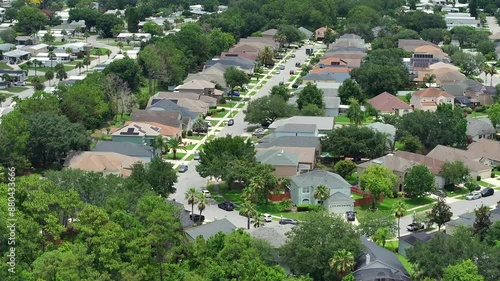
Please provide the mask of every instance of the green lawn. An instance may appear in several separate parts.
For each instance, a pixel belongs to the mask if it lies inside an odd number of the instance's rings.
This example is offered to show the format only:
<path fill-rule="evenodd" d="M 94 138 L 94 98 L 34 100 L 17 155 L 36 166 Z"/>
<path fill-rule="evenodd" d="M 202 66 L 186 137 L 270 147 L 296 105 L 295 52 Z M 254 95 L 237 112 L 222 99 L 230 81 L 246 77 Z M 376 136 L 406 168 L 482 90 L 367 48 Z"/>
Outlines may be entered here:
<path fill-rule="evenodd" d="M 408 210 L 414 208 L 424 205 L 433 203 L 435 200 L 429 197 L 422 198 L 385 198 L 384 201 L 380 202 L 376 204 L 377 210 L 378 212 L 391 213 L 392 207 L 397 201 L 402 200 L 405 204 Z M 371 204 L 363 206 L 356 207 L 359 213 L 367 212 L 371 212 Z M 433 208 L 430 206 L 425 206 L 424 208 Z M 407 214 L 413 213 L 413 211 L 408 211 Z"/>
<path fill-rule="evenodd" d="M 482 186 L 487 187 L 495 187 L 495 186 L 486 182 L 482 181 L 478 181 L 477 183 Z"/>
<path fill-rule="evenodd" d="M 346 116 L 344 115 L 340 115 L 335 117 L 334 116 L 335 123 L 350 123 L 350 119 Z"/>
<path fill-rule="evenodd" d="M 238 104 L 237 108 L 242 108 L 246 105 L 243 103 L 239 103 L 241 104 Z"/>
<path fill-rule="evenodd" d="M 194 136 L 189 136 L 185 137 L 188 139 L 197 140 L 201 140 L 206 136 L 204 135 L 198 135 L 200 136 L 196 135 L 192 135 Z"/>
<path fill-rule="evenodd" d="M 194 147 L 196 146 L 196 144 L 192 144 L 192 145 L 185 146 L 186 151 L 187 150 L 191 150 L 195 148 Z"/>
<path fill-rule="evenodd" d="M 12 67 L 8 65 L 8 64 L 4 62 L 0 62 L 0 69 L 10 69 L 8 70 L 12 69 Z"/>
<path fill-rule="evenodd" d="M 354 200 L 358 199 L 362 199 L 363 197 L 363 196 L 353 193 L 351 193 L 351 195 Z"/>
<path fill-rule="evenodd" d="M 67 72 L 76 68 L 76 66 L 75 65 L 65 64 L 64 63 L 64 68 L 66 72 Z M 45 72 L 50 69 L 52 69 L 49 67 L 37 67 L 36 70 L 38 71 Z M 35 71 L 35 67 L 32 66 L 27 69 Z"/>
<path fill-rule="evenodd" d="M 217 105 L 217 107 L 224 108 L 231 108 L 235 107 L 236 103 L 234 102 L 230 102 L 228 100 L 226 104 L 221 104 Z"/>
<path fill-rule="evenodd" d="M 398 95 L 397 97 L 406 103 L 409 104 L 409 101 L 406 96 L 402 96 Z"/>
<path fill-rule="evenodd" d="M 194 159 L 194 154 L 190 154 L 186 159 L 186 161 L 190 161 Z"/>
<path fill-rule="evenodd" d="M 468 189 L 464 188 L 459 188 L 454 191 L 450 191 L 446 190 L 445 191 L 448 197 L 453 197 L 459 195 L 465 195 L 471 192 Z"/>
<path fill-rule="evenodd" d="M 217 120 L 210 120 L 211 127 L 212 126 L 216 126 L 219 121 Z"/>
<path fill-rule="evenodd" d="M 97 50 L 101 50 L 101 56 L 106 55 L 106 53 L 108 49 L 104 48 L 96 48 L 92 49 L 92 50 L 90 54 L 96 56 L 97 56 Z"/>
<path fill-rule="evenodd" d="M 42 83 L 46 82 L 48 80 L 44 77 L 46 76 L 37 75 L 39 76 L 33 76 L 29 77 L 29 78 L 28 80 L 31 84 L 33 77 L 38 77 Z"/>
<path fill-rule="evenodd" d="M 472 113 L 468 116 L 475 118 L 480 118 L 489 116 L 486 114 L 488 113 L 481 112 L 474 112 Z"/>
<path fill-rule="evenodd" d="M 294 81 L 296 77 L 295 76 L 291 76 L 288 80 L 290 82 Z"/>
<path fill-rule="evenodd" d="M 19 86 L 16 86 L 12 87 L 5 89 L 7 91 L 13 93 L 19 93 L 24 91 L 28 89 L 28 87 Z"/>
<path fill-rule="evenodd" d="M 167 155 L 164 155 L 163 158 L 175 160 L 179 160 L 183 158 L 186 154 L 187 153 L 177 151 L 176 155 L 176 159 L 173 159 L 173 152 L 171 152 Z"/>
<path fill-rule="evenodd" d="M 0 92 L 0 94 L 2 94 L 5 98 L 9 98 L 15 95 L 10 93 L 4 92 Z"/>
<path fill-rule="evenodd" d="M 229 111 L 226 110 L 219 112 L 213 116 L 211 117 L 218 118 L 224 118 L 228 112 Z"/>

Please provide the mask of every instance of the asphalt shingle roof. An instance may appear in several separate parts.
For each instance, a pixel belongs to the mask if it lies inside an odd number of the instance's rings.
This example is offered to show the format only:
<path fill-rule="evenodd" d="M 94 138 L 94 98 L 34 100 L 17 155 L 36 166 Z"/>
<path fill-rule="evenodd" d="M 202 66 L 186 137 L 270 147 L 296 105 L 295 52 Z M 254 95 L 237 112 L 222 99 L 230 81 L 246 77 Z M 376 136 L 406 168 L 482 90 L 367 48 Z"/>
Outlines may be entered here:
<path fill-rule="evenodd" d="M 298 155 L 284 150 L 275 150 L 271 149 L 257 152 L 256 156 L 256 160 L 261 163 L 268 164 L 275 166 L 297 166 L 299 162 Z"/>
<path fill-rule="evenodd" d="M 317 128 L 315 124 L 292 124 L 288 123 L 280 126 L 275 129 L 275 132 L 283 132 L 302 133 L 315 133 Z"/>
<path fill-rule="evenodd" d="M 258 148 L 267 148 L 275 146 L 290 147 L 312 147 L 319 150 L 320 146 L 320 142 L 317 137 L 295 136 L 288 136 L 278 137 L 274 134 L 270 134 L 260 139 L 257 145 Z"/>
<path fill-rule="evenodd" d="M 489 118 L 469 118 L 471 117 L 467 118 L 467 126 L 466 135 L 469 136 L 473 136 L 486 135 L 495 134 L 496 130 L 493 126 Z M 491 142 L 498 144 L 496 140 Z"/>
<path fill-rule="evenodd" d="M 198 116 L 198 114 L 190 111 L 184 107 L 180 106 L 171 100 L 168 100 L 162 99 L 148 107 L 147 109 L 156 108 L 161 108 L 165 110 L 166 111 L 178 111 L 180 112 L 182 117 L 188 117 L 192 119 L 196 119 Z"/>
<path fill-rule="evenodd" d="M 292 182 L 293 182 L 299 187 L 304 187 L 324 185 L 329 188 L 333 188 L 352 187 L 349 183 L 339 175 L 334 173 L 322 170 L 314 170 L 309 172 L 297 175 L 290 178 Z"/>
<path fill-rule="evenodd" d="M 136 157 L 153 157 L 153 149 L 149 146 L 128 142 L 124 142 L 102 141 L 98 141 L 95 147 L 92 151 L 105 152 L 113 152 L 129 156 Z"/>
<path fill-rule="evenodd" d="M 186 233 L 190 238 L 195 239 L 200 236 L 207 240 L 213 236 L 220 232 L 227 234 L 232 232 L 237 228 L 230 221 L 224 218 L 224 219 L 217 220 L 213 222 L 194 227 L 186 230 Z"/>

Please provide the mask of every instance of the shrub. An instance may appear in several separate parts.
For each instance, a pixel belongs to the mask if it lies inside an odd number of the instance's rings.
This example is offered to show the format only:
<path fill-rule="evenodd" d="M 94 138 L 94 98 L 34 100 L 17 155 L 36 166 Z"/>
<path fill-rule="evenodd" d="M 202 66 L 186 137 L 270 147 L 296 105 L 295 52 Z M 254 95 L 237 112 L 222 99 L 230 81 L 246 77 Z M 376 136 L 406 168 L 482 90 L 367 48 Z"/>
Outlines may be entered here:
<path fill-rule="evenodd" d="M 187 136 L 192 136 L 193 135 L 193 131 L 192 130 L 188 130 L 187 132 Z"/>
<path fill-rule="evenodd" d="M 463 112 L 468 114 L 472 113 L 472 109 L 469 107 L 465 107 L 463 110 Z"/>
<path fill-rule="evenodd" d="M 226 104 L 226 99 L 224 97 L 220 97 L 222 98 L 219 98 L 218 102 L 217 100 L 218 104 Z"/>
<path fill-rule="evenodd" d="M 278 204 L 280 211 L 285 212 L 286 212 L 290 211 L 293 205 L 293 203 L 291 199 L 287 198 L 283 198 Z"/>
<path fill-rule="evenodd" d="M 477 112 L 484 112 L 485 110 L 486 109 L 482 106 L 478 106 L 474 109 L 476 113 Z"/>
<path fill-rule="evenodd" d="M 186 131 L 182 131 L 182 138 L 185 138 L 186 136 Z"/>
<path fill-rule="evenodd" d="M 221 108 L 217 109 L 217 112 L 224 112 L 225 110 L 225 108 Z"/>
<path fill-rule="evenodd" d="M 491 178 L 495 178 L 495 175 L 492 171 L 491 176 Z"/>
<path fill-rule="evenodd" d="M 481 181 L 481 176 L 478 175 L 476 179 L 477 181 Z"/>
<path fill-rule="evenodd" d="M 214 115 L 219 111 L 215 108 L 216 109 L 210 109 L 208 112 L 208 114 L 209 116 Z"/>
<path fill-rule="evenodd" d="M 306 212 L 310 210 L 311 210 L 312 206 L 311 204 L 300 204 L 298 205 L 297 206 L 297 211 L 300 212 Z"/>

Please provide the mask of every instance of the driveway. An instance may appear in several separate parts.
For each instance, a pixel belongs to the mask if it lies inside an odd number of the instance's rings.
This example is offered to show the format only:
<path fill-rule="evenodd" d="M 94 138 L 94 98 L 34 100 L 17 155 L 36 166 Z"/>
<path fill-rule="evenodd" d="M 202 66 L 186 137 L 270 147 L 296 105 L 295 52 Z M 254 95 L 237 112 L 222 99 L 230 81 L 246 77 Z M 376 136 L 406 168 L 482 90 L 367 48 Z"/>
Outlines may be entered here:
<path fill-rule="evenodd" d="M 169 196 L 170 199 L 173 199 L 184 204 L 187 210 L 191 210 L 191 206 L 188 204 L 184 194 L 189 188 L 194 187 L 200 190 L 205 189 L 208 182 L 206 178 L 202 178 L 196 171 L 195 167 L 198 162 L 194 160 L 188 163 L 188 172 L 179 174 L 178 183 L 176 184 L 177 192 Z M 269 80 L 254 96 L 253 99 L 267 95 L 272 87 L 279 84 L 280 81 L 287 82 L 290 77 L 289 71 L 295 68 L 295 62 L 304 62 L 307 57 L 305 49 L 312 46 L 304 46 L 295 52 L 296 56 L 283 63 L 285 66 L 285 70 L 280 71 L 280 74 L 274 74 Z M 218 208 L 217 203 L 211 199 L 209 204 L 206 208 L 203 213 L 207 220 L 211 221 L 215 219 L 219 219 L 226 218 L 238 227 L 246 227 L 247 223 L 247 219 L 239 215 L 237 211 L 228 212 Z M 244 117 L 243 111 L 240 111 L 234 118 L 234 125 L 225 127 L 218 133 L 217 137 L 221 137 L 228 135 L 239 136 L 246 133 L 246 129 L 249 124 L 243 121 Z M 273 70 L 273 74 L 278 69 L 280 64 L 277 64 Z M 317 45 L 314 50 L 319 49 L 322 45 Z M 195 205 L 195 212 L 198 212 L 196 207 Z M 272 224 L 278 223 L 273 221 Z"/>

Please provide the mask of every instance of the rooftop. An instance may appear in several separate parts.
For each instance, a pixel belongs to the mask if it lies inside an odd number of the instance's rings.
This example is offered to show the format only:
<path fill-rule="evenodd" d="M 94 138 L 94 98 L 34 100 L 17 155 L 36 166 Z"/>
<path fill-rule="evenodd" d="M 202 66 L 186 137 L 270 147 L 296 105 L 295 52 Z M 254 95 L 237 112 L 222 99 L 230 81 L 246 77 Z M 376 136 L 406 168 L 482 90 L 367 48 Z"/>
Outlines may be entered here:
<path fill-rule="evenodd" d="M 220 232 L 227 234 L 232 232 L 237 228 L 230 221 L 225 218 L 224 219 L 216 220 L 212 222 L 208 223 L 202 225 L 187 229 L 186 233 L 191 239 L 195 239 L 200 236 L 207 240 L 213 236 Z"/>
<path fill-rule="evenodd" d="M 471 143 L 468 147 L 468 151 L 469 151 L 474 154 L 489 159 L 500 162 L 500 145 L 499 141 L 482 138 L 475 142 Z"/>
<path fill-rule="evenodd" d="M 330 188 L 335 188 L 352 187 L 349 183 L 339 175 L 334 173 L 323 170 L 315 170 L 308 172 L 294 176 L 290 178 L 292 182 L 296 184 L 299 187 L 315 186 L 324 185 Z"/>
<path fill-rule="evenodd" d="M 376 109 L 382 112 L 393 112 L 398 109 L 406 109 L 411 111 L 412 107 L 394 95 L 387 92 L 384 92 L 368 100 L 369 105 L 370 104 Z"/>
<path fill-rule="evenodd" d="M 262 150 L 257 152 L 256 157 L 257 161 L 261 163 L 268 164 L 275 166 L 298 166 L 299 161 L 298 155 L 285 150 L 268 149 L 270 150 Z"/>

